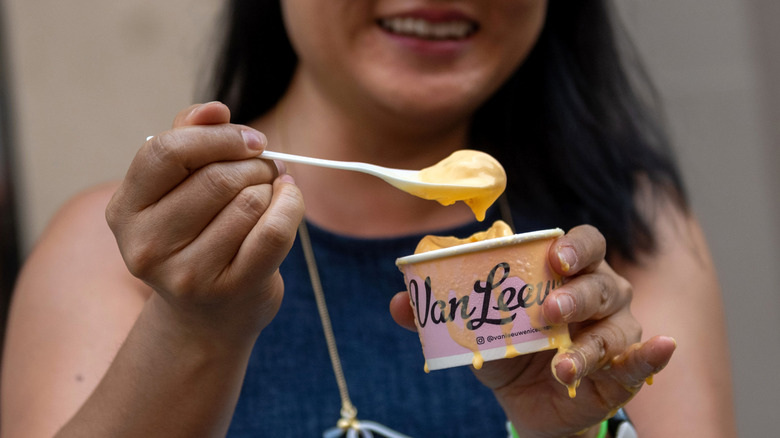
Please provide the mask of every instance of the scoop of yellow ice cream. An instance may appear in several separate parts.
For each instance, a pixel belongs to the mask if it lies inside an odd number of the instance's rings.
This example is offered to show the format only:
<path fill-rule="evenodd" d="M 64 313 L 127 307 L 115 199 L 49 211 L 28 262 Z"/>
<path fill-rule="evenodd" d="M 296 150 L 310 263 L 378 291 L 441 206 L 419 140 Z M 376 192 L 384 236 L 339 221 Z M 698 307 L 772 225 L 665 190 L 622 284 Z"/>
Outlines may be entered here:
<path fill-rule="evenodd" d="M 444 205 L 450 205 L 458 201 L 462 201 L 470 207 L 479 221 L 483 220 L 487 210 L 498 198 L 503 192 L 506 186 L 507 175 L 500 163 L 494 158 L 486 153 L 474 150 L 459 150 L 435 165 L 421 170 L 419 174 L 419 181 L 440 184 L 452 184 L 457 186 L 452 187 L 444 186 L 412 186 L 406 189 L 409 193 L 426 199 L 435 200 Z"/>
<path fill-rule="evenodd" d="M 512 230 L 506 222 L 498 220 L 488 229 L 484 231 L 478 232 L 468 237 L 463 239 L 451 236 L 437 236 L 429 235 L 424 237 L 418 244 L 415 251 L 416 254 L 444 248 L 456 246 L 468 243 L 481 241 L 499 237 L 510 236 L 514 234 Z"/>

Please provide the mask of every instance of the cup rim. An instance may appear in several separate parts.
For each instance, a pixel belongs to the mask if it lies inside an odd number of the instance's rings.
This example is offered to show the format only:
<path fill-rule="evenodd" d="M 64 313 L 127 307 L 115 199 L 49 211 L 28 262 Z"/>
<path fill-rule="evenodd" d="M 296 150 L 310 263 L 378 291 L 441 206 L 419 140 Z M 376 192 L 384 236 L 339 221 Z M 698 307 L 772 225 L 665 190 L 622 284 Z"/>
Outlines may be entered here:
<path fill-rule="evenodd" d="M 494 238 L 476 242 L 471 242 L 451 247 L 443 248 L 402 257 L 396 259 L 396 264 L 399 268 L 403 265 L 411 264 L 481 251 L 494 248 L 544 239 L 559 237 L 564 234 L 563 230 L 559 228 L 552 228 Z"/>

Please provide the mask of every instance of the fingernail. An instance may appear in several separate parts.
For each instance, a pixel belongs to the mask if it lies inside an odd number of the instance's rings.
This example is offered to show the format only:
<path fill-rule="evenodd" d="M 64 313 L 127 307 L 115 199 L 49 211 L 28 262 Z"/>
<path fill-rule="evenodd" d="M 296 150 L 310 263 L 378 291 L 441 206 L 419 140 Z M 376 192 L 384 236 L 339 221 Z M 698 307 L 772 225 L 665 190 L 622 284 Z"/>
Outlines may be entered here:
<path fill-rule="evenodd" d="M 294 179 L 290 174 L 284 173 L 285 174 L 280 174 L 278 178 L 281 181 L 288 183 L 295 184 L 295 180 Z"/>
<path fill-rule="evenodd" d="M 672 347 L 672 351 L 676 349 L 677 347 L 677 341 L 673 337 L 667 336 L 658 336 L 656 341 L 665 341 L 667 344 L 665 348 L 668 348 L 670 343 Z M 659 349 L 658 342 L 657 342 L 650 345 L 650 349 L 653 353 L 654 352 Z M 664 348 L 663 346 L 659 348 Z"/>
<path fill-rule="evenodd" d="M 576 379 L 578 368 L 576 362 L 572 357 L 567 355 L 567 356 L 561 358 L 553 364 L 554 376 L 561 384 L 568 385 L 577 380 Z"/>
<path fill-rule="evenodd" d="M 277 160 L 273 160 L 273 161 L 276 166 L 279 175 L 281 175 L 287 173 L 287 170 L 286 165 L 283 161 Z"/>
<path fill-rule="evenodd" d="M 251 149 L 256 150 L 262 150 L 267 144 L 267 139 L 264 134 L 257 131 L 246 129 L 241 132 L 246 145 Z"/>
<path fill-rule="evenodd" d="M 571 296 L 567 294 L 562 294 L 556 297 L 556 302 L 558 306 L 562 319 L 567 319 L 574 311 L 574 302 Z"/>
<path fill-rule="evenodd" d="M 563 271 L 568 272 L 572 266 L 576 265 L 577 261 L 578 261 L 576 253 L 572 248 L 568 246 L 563 247 L 559 248 L 557 254 Z"/>

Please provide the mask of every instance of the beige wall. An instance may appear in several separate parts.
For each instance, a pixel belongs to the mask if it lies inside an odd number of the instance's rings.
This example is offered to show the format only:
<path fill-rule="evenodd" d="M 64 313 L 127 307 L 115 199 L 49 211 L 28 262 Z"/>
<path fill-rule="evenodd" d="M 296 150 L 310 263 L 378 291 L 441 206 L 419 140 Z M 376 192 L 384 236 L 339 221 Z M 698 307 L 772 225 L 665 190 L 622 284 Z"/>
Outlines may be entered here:
<path fill-rule="evenodd" d="M 778 147 L 780 133 L 773 122 L 779 118 L 780 88 L 770 79 L 779 73 L 780 36 L 774 30 L 772 17 L 780 17 L 774 0 L 731 1 L 725 0 L 620 0 L 621 11 L 631 29 L 667 104 L 671 130 L 689 183 L 693 204 L 710 239 L 723 284 L 733 355 L 739 427 L 742 436 L 772 436 L 780 402 L 780 384 L 769 376 L 780 361 L 780 275 L 775 261 L 780 259 L 778 225 Z M 145 136 L 167 127 L 174 112 L 193 101 L 195 74 L 208 49 L 206 44 L 218 3 L 201 0 L 126 0 L 120 3 L 91 0 L 6 0 L 17 110 L 21 191 L 25 249 L 29 249 L 53 213 L 67 198 L 92 184 L 120 177 Z"/>
<path fill-rule="evenodd" d="M 771 80 L 768 68 L 780 62 L 780 35 L 775 28 L 779 16 L 776 0 L 731 1 L 727 0 L 621 0 L 622 10 L 666 102 L 670 126 L 687 179 L 694 207 L 708 235 L 723 287 L 736 390 L 737 411 L 741 436 L 775 436 L 780 398 L 780 381 L 768 377 L 780 362 L 780 272 L 773 261 L 779 260 L 780 186 L 777 173 L 780 141 L 778 101 L 770 98 L 780 94 L 777 82 Z"/>
<path fill-rule="evenodd" d="M 11 45 L 19 138 L 25 246 L 29 247 L 58 207 L 73 194 L 98 182 L 121 177 L 135 152 L 147 136 L 167 128 L 176 112 L 192 102 L 195 76 L 209 49 L 207 42 L 213 30 L 213 17 L 220 2 L 197 0 L 184 1 L 130 0 L 119 2 L 91 0 L 6 0 L 8 32 Z"/>

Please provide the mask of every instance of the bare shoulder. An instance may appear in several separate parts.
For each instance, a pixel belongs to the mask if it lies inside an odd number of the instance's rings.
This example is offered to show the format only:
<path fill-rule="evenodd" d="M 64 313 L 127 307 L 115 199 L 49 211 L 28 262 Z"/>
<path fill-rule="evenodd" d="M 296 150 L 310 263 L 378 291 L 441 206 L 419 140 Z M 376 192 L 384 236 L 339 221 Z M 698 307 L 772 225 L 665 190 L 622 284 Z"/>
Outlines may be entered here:
<path fill-rule="evenodd" d="M 637 262 L 630 262 L 618 259 L 612 262 L 614 268 L 633 282 L 641 295 L 645 289 L 644 285 L 650 286 L 665 282 L 674 283 L 678 282 L 693 283 L 705 286 L 700 288 L 690 288 L 686 291 L 658 290 L 654 288 L 646 294 L 657 298 L 666 293 L 673 293 L 680 299 L 679 293 L 694 295 L 699 293 L 719 297 L 719 288 L 716 271 L 705 234 L 698 219 L 693 212 L 684 209 L 676 204 L 673 200 L 661 198 L 655 200 L 651 205 L 649 200 L 644 207 L 645 214 L 651 226 L 655 241 L 655 247 L 653 251 L 639 255 Z M 636 299 L 643 300 L 651 297 L 637 295 Z"/>
<path fill-rule="evenodd" d="M 105 218 L 105 209 L 117 185 L 108 184 L 81 193 L 66 203 L 55 215 L 26 260 L 12 296 L 2 368 L 2 411 L 4 436 L 29 436 L 53 434 L 53 427 L 64 422 L 86 398 L 98 383 L 139 314 L 150 292 L 144 284 L 130 275 L 126 268 Z M 37 421 L 48 416 L 51 421 Z M 30 412 L 39 413 L 31 417 Z"/>
<path fill-rule="evenodd" d="M 653 385 L 644 388 L 628 406 L 629 413 L 637 423 L 640 436 L 696 436 L 729 437 L 736 436 L 733 407 L 729 355 L 720 285 L 704 232 L 699 222 L 693 213 L 680 208 L 669 199 L 656 202 L 650 216 L 657 245 L 656 250 L 641 257 L 638 263 L 615 261 L 613 267 L 634 285 L 634 297 L 631 310 L 643 327 L 644 339 L 660 334 L 675 337 L 678 347 L 668 366 L 657 377 Z M 674 400 L 686 400 L 682 405 Z M 657 418 L 666 418 L 661 423 Z"/>
<path fill-rule="evenodd" d="M 94 249 L 101 250 L 109 250 L 107 243 L 110 241 L 111 232 L 106 223 L 105 216 L 105 208 L 119 185 L 115 183 L 108 183 L 87 190 L 78 194 L 64 204 L 54 216 L 41 237 L 34 250 L 39 251 L 55 243 L 66 241 L 81 247 L 94 244 Z M 106 247 L 101 249 L 101 245 Z"/>
<path fill-rule="evenodd" d="M 124 263 L 113 235 L 106 221 L 105 214 L 106 207 L 117 187 L 117 183 L 109 183 L 84 191 L 65 203 L 53 217 L 26 260 L 21 273 L 17 292 L 28 293 L 27 288 L 32 285 L 36 291 L 42 286 L 52 287 L 79 286 L 76 290 L 109 295 L 115 292 L 133 291 L 141 298 L 146 298 L 150 292 L 141 282 L 131 276 Z M 49 298 L 53 298 L 62 293 L 74 293 L 64 288 L 61 292 L 49 291 Z M 105 282 L 112 284 L 111 288 L 103 288 Z"/>
<path fill-rule="evenodd" d="M 35 246 L 24 266 L 22 280 L 28 277 L 27 271 L 37 272 L 44 269 L 48 273 L 45 277 L 55 279 L 59 282 L 71 280 L 87 286 L 92 282 L 110 281 L 114 283 L 114 290 L 120 290 L 119 286 L 135 289 L 141 296 L 148 295 L 150 291 L 130 275 L 125 266 L 113 235 L 106 222 L 105 213 L 106 207 L 119 183 L 107 183 L 87 190 L 75 196 L 63 205 L 53 218 Z"/>

